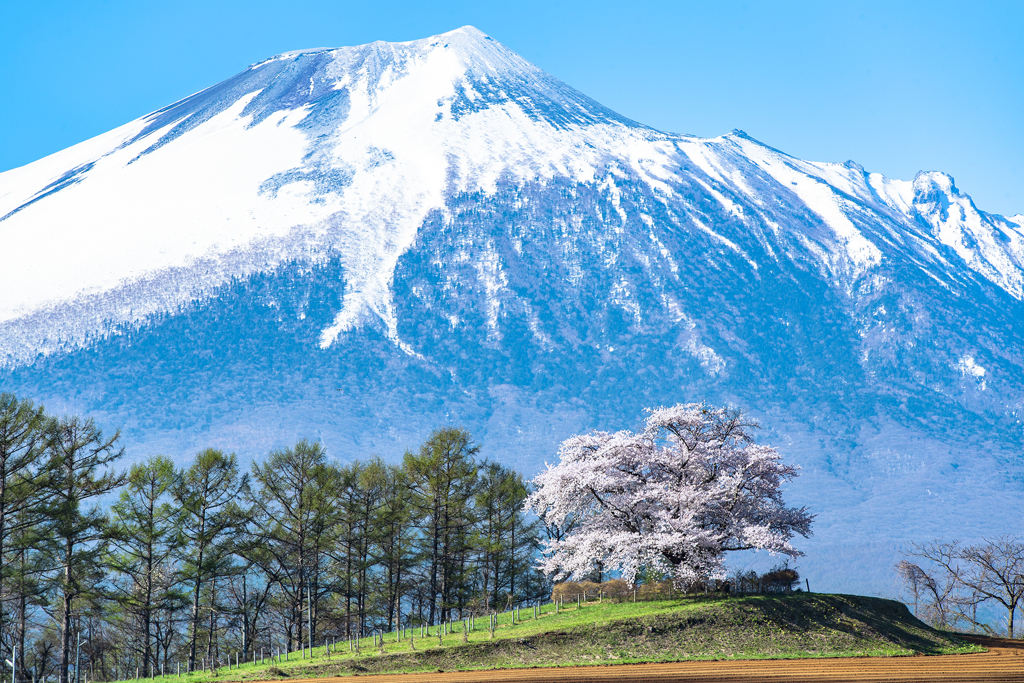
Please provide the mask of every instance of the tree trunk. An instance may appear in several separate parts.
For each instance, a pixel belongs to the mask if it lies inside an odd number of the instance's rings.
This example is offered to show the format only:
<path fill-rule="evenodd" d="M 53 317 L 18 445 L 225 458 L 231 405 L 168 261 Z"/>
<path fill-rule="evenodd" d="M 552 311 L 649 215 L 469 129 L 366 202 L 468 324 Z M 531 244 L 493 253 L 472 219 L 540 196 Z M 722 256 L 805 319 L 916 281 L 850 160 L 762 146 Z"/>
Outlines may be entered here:
<path fill-rule="evenodd" d="M 72 618 L 71 612 L 73 597 L 69 588 L 70 576 L 70 561 L 64 567 L 65 585 L 62 594 L 62 604 L 61 645 L 61 662 L 59 674 L 60 683 L 69 683 L 69 671 L 70 655 L 69 651 L 71 638 Z M 70 547 L 68 551 L 70 559 Z"/>
<path fill-rule="evenodd" d="M 143 612 L 144 664 L 144 674 L 148 675 L 150 664 L 153 659 L 151 626 L 152 582 L 153 573 L 152 564 L 152 549 L 148 551 L 147 563 L 146 586 L 145 591 Z"/>
<path fill-rule="evenodd" d="M 200 551 L 198 556 L 197 569 L 197 573 L 193 595 L 191 621 L 190 625 L 188 671 L 191 672 L 195 671 L 196 654 L 197 650 L 198 626 L 200 616 L 199 611 L 201 584 L 202 579 L 201 574 L 201 570 L 203 558 L 203 551 Z"/>
<path fill-rule="evenodd" d="M 351 541 L 348 541 L 346 548 L 346 595 L 345 618 L 345 628 L 346 638 L 351 638 L 351 605 L 352 583 L 352 550 Z"/>
<path fill-rule="evenodd" d="M 25 660 L 25 647 L 27 627 L 27 601 L 25 579 L 27 573 L 25 565 L 25 550 L 21 549 L 19 553 L 20 567 L 21 588 L 19 592 L 19 626 L 17 642 L 18 644 L 18 656 L 14 662 L 15 666 L 19 668 L 23 674 L 27 671 Z"/>
<path fill-rule="evenodd" d="M 430 603 L 429 608 L 428 625 L 433 625 L 434 622 L 437 591 L 439 542 L 439 505 L 435 496 L 435 508 L 433 512 L 432 539 L 432 549 L 430 583 Z"/>
<path fill-rule="evenodd" d="M 4 544 L 6 532 L 6 509 L 4 503 L 6 499 L 6 461 L 0 461 L 0 466 L 3 466 L 3 470 L 0 470 L 0 565 L 4 562 L 5 553 Z M 0 607 L 0 637 L 5 631 L 5 611 Z M 4 595 L 4 588 L 2 578 L 2 574 L 0 574 L 0 598 Z"/>
<path fill-rule="evenodd" d="M 207 651 L 206 655 L 208 660 L 212 661 L 214 653 L 214 640 L 215 618 L 215 602 L 216 580 L 213 580 L 211 587 L 211 596 L 209 614 L 209 625 L 207 647 Z"/>

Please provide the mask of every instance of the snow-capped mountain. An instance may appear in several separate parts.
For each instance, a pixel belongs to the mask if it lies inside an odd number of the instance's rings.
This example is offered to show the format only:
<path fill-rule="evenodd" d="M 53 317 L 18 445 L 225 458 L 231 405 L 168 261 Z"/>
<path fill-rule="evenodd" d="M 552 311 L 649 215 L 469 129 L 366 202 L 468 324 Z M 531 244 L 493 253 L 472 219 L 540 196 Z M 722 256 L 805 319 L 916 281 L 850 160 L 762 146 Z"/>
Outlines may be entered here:
<path fill-rule="evenodd" d="M 954 532 L 964 537 L 1008 532 L 1024 509 L 1019 412 L 1024 398 L 1024 218 L 985 214 L 941 172 L 920 173 L 912 182 L 889 179 L 855 164 L 796 160 L 737 131 L 711 140 L 661 132 L 621 117 L 540 70 L 478 30 L 467 27 L 424 40 L 288 53 L 256 64 L 237 76 L 97 138 L 0 175 L 0 384 L 56 408 L 100 415 L 108 428 L 123 427 L 137 458 L 159 449 L 181 457 L 210 444 L 254 455 L 302 436 L 320 436 L 337 457 L 396 456 L 440 423 L 453 421 L 473 429 L 493 456 L 534 473 L 565 436 L 582 429 L 636 427 L 644 406 L 700 399 L 743 406 L 760 418 L 770 440 L 805 468 L 790 496 L 820 513 L 805 565 L 822 587 L 887 592 L 895 550 L 901 542 Z"/>

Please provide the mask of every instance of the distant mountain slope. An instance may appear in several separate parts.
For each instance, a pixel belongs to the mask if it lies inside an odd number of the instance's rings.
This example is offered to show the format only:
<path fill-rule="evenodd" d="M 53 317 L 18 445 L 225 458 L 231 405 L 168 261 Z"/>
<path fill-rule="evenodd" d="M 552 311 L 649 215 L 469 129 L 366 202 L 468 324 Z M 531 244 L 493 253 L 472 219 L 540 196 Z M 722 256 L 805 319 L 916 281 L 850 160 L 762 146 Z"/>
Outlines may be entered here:
<path fill-rule="evenodd" d="M 644 406 L 699 399 L 748 407 L 762 422 L 769 439 L 805 468 L 790 496 L 820 512 L 805 569 L 820 573 L 821 588 L 885 592 L 896 546 L 909 539 L 954 532 L 964 537 L 1007 532 L 1024 511 L 1021 412 L 1024 392 L 1024 218 L 986 214 L 940 172 L 921 173 L 912 181 L 889 180 L 855 165 L 796 160 L 737 131 L 711 140 L 663 133 L 623 118 L 546 74 L 473 27 L 420 41 L 289 53 L 254 65 L 241 74 L 132 123 L 0 177 L 0 384 L 57 408 L 97 414 L 109 428 L 123 427 L 135 458 L 159 450 L 180 457 L 213 444 L 252 456 L 302 436 L 321 437 L 337 457 L 398 456 L 441 422 L 460 422 L 478 434 L 489 454 L 531 473 L 575 430 L 636 426 Z"/>

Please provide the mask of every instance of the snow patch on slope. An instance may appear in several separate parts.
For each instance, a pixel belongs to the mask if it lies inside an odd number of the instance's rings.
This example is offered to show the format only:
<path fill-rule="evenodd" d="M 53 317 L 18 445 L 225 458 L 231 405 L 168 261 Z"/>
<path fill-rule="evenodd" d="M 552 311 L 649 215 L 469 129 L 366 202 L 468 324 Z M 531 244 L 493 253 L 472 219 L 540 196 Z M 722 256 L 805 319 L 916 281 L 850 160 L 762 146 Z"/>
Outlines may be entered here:
<path fill-rule="evenodd" d="M 985 368 L 977 364 L 974 357 L 966 355 L 961 357 L 956 367 L 962 376 L 972 378 L 977 381 L 980 389 L 984 391 L 987 387 L 985 378 L 987 371 Z"/>

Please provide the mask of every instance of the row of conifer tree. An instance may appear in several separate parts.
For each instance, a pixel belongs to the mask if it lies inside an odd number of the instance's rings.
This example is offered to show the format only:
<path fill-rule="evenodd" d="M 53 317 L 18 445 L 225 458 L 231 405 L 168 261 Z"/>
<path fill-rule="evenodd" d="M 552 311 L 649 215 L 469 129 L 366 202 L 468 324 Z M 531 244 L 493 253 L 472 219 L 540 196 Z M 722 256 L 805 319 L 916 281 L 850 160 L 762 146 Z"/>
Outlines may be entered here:
<path fill-rule="evenodd" d="M 320 443 L 303 440 L 243 469 L 235 455 L 208 448 L 182 468 L 164 456 L 152 456 L 125 469 L 120 435 L 105 436 L 91 418 L 50 416 L 40 407 L 9 394 L 0 394 L 0 650 L 14 662 L 17 681 L 108 681 L 216 665 L 235 653 L 284 651 L 380 629 L 440 623 L 548 596 L 552 587 L 532 567 L 539 541 L 538 527 L 525 519 L 522 505 L 529 489 L 519 473 L 483 459 L 468 432 L 455 428 L 437 429 L 416 452 L 407 452 L 399 466 L 374 458 L 342 464 L 329 457 Z"/>

